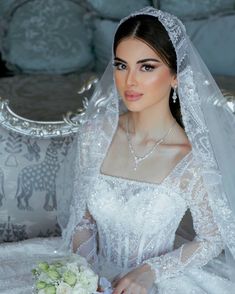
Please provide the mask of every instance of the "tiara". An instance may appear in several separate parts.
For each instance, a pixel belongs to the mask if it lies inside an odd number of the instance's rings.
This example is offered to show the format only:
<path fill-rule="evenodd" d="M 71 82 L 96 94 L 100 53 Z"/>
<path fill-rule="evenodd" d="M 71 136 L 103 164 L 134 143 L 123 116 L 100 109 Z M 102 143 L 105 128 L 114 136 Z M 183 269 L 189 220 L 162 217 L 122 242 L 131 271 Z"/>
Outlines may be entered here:
<path fill-rule="evenodd" d="M 181 46 L 182 42 L 184 42 L 186 35 L 186 31 L 185 27 L 181 21 L 175 16 L 170 14 L 171 13 L 164 12 L 153 7 L 149 6 L 146 7 L 132 13 L 128 16 L 124 17 L 119 23 L 118 27 L 127 20 L 133 17 L 140 15 L 149 15 L 157 18 L 162 24 L 168 33 L 169 36 L 172 42 L 175 49 L 180 46 Z"/>

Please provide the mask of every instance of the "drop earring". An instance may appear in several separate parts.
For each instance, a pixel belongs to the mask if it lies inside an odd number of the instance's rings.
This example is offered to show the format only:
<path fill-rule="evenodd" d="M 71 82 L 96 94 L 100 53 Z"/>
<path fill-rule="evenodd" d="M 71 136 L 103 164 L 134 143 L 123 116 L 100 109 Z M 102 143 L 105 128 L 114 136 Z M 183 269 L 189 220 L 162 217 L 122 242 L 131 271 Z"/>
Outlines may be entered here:
<path fill-rule="evenodd" d="M 176 103 L 177 97 L 176 88 L 177 90 L 177 85 L 175 85 L 174 87 L 173 96 L 172 94 L 173 103 Z"/>

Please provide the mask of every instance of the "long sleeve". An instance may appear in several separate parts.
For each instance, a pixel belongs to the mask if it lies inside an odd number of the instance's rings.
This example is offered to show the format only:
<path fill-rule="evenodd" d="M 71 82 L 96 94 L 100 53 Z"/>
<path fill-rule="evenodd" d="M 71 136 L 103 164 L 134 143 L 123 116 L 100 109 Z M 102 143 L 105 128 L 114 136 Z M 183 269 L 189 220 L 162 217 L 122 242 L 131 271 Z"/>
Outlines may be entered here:
<path fill-rule="evenodd" d="M 97 226 L 95 221 L 91 215 L 87 210 L 86 213 L 83 217 L 78 225 L 77 225 L 72 238 L 72 246 L 73 252 L 74 252 L 86 258 L 86 259 L 90 264 L 95 265 L 97 262 Z"/>
<path fill-rule="evenodd" d="M 149 259 L 145 261 L 151 268 L 155 274 L 155 284 L 161 281 L 178 275 L 184 272 L 191 268 L 197 267 L 201 267 L 207 264 L 210 260 L 219 255 L 223 248 L 223 242 L 216 224 L 213 218 L 213 214 L 209 204 L 207 193 L 203 185 L 203 181 L 200 179 L 196 181 L 191 190 L 191 195 L 188 203 L 193 219 L 193 223 L 196 234 L 195 238 L 191 241 L 182 245 L 182 246 L 177 249 L 163 255 Z"/>
<path fill-rule="evenodd" d="M 90 188 L 92 187 L 91 180 L 92 178 L 90 174 L 92 172 L 89 166 L 89 153 L 87 148 L 90 144 L 87 137 L 89 132 L 88 126 L 84 123 L 80 128 L 77 134 L 75 150 L 76 154 L 73 164 L 73 178 L 72 195 L 70 203 L 69 220 L 66 227 L 63 231 L 63 246 L 73 252 L 85 257 L 88 262 L 93 265 L 97 263 L 97 239 L 98 235 L 96 222 L 90 213 L 87 207 L 87 198 L 90 193 Z"/>

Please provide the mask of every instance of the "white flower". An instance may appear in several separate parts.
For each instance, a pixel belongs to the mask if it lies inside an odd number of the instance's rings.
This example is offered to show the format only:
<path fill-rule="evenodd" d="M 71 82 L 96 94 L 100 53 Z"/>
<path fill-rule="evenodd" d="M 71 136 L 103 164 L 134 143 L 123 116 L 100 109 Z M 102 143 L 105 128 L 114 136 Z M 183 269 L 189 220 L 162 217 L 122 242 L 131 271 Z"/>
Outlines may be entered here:
<path fill-rule="evenodd" d="M 81 267 L 81 271 L 77 276 L 78 279 L 77 284 L 78 285 L 84 289 L 88 290 L 87 291 L 87 293 L 91 293 L 96 291 L 98 283 L 98 275 L 95 274 L 91 269 L 83 267 Z"/>
<path fill-rule="evenodd" d="M 68 263 L 66 266 L 67 269 L 75 273 L 79 272 L 78 271 L 78 264 L 75 262 L 71 263 Z"/>
<path fill-rule="evenodd" d="M 73 289 L 72 294 L 79 294 L 77 293 L 82 294 L 90 294 L 94 292 L 88 291 L 90 290 L 83 287 L 80 285 L 76 285 Z"/>
<path fill-rule="evenodd" d="M 68 284 L 67 284 L 63 282 L 62 282 L 57 286 L 56 293 L 57 294 L 72 294 L 73 292 L 72 286 L 71 288 Z"/>
<path fill-rule="evenodd" d="M 89 267 L 81 266 L 80 269 L 83 275 L 89 278 L 95 278 L 93 277 L 98 276 L 93 272 L 95 271 L 92 271 Z"/>

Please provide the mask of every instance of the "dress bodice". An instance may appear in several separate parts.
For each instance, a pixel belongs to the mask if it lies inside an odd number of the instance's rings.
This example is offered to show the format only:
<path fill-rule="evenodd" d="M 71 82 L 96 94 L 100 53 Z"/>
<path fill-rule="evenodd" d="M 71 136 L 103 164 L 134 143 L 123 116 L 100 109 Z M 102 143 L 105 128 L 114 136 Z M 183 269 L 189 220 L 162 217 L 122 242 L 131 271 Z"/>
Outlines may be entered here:
<path fill-rule="evenodd" d="M 99 250 L 98 255 L 107 263 L 111 263 L 122 271 L 135 266 L 152 257 L 161 255 L 167 252 L 172 251 L 175 238 L 175 233 L 182 218 L 187 208 L 186 193 L 179 187 L 173 187 L 173 180 L 177 174 L 181 173 L 192 160 L 192 154 L 189 153 L 160 184 L 144 182 L 112 176 L 99 173 L 94 182 L 87 203 L 88 208 L 96 222 L 98 231 L 98 246 Z"/>
<path fill-rule="evenodd" d="M 152 184 L 103 175 L 99 175 L 95 184 L 93 190 L 88 201 L 88 208 L 96 221 L 99 235 L 99 252 L 109 261 L 115 262 L 119 266 L 125 268 L 140 263 L 147 258 L 160 255 L 173 249 L 173 245 L 176 231 L 179 223 L 185 212 L 187 207 L 186 203 L 179 191 L 173 191 L 169 183 L 159 184 Z"/>

